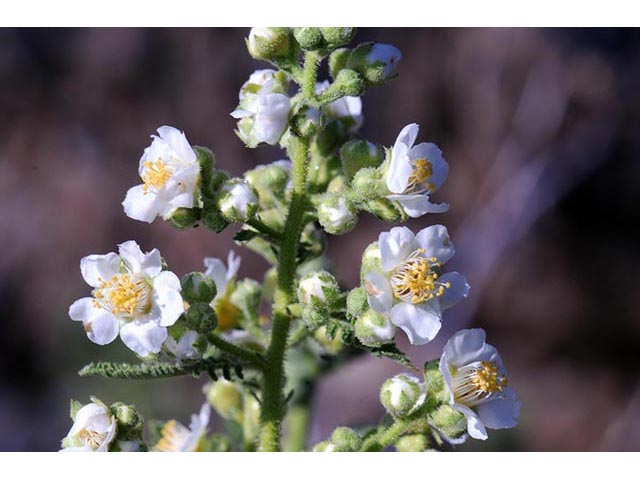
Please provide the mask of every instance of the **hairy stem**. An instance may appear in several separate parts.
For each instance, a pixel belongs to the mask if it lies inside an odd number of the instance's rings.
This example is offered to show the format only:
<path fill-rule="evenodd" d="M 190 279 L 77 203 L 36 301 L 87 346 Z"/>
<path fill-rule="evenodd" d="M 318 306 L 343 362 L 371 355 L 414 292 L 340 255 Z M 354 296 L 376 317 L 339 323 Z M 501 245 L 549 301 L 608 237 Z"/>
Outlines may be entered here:
<path fill-rule="evenodd" d="M 245 360 L 260 370 L 264 370 L 266 366 L 264 358 L 259 354 L 255 352 L 231 343 L 212 333 L 207 336 L 208 341 L 221 350 L 241 359 Z"/>
<path fill-rule="evenodd" d="M 412 425 L 414 419 L 406 419 L 404 420 L 399 420 L 389 427 L 373 435 L 365 440 L 362 447 L 362 451 L 370 451 L 384 448 L 392 444 L 397 440 L 399 436 L 406 432 Z"/>
<path fill-rule="evenodd" d="M 315 87 L 317 79 L 317 73 L 321 57 L 316 52 L 310 51 L 312 52 L 306 52 L 305 57 L 305 61 L 301 86 L 302 95 L 308 100 L 315 101 Z"/>
<path fill-rule="evenodd" d="M 307 203 L 306 192 L 309 147 L 308 140 L 292 136 L 289 142 L 288 152 L 293 164 L 293 188 L 289 210 L 280 247 L 277 271 L 277 287 L 274 295 L 273 316 L 273 325 L 269 347 L 266 354 L 267 367 L 265 371 L 263 392 L 260 443 L 263 451 L 280 451 L 280 437 L 281 423 L 285 412 L 284 397 L 284 359 L 291 319 L 287 306 L 295 301 L 293 292 L 297 263 L 297 255 L 303 224 L 303 217 Z M 317 66 L 312 70 L 316 73 Z"/>

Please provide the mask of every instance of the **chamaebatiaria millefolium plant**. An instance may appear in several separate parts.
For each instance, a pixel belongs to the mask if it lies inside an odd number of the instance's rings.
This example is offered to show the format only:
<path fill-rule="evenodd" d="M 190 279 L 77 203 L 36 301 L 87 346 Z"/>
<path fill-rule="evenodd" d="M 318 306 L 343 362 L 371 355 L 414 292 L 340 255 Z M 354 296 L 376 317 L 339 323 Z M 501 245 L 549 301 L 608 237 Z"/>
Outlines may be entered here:
<path fill-rule="evenodd" d="M 356 33 L 354 28 L 252 28 L 246 41 L 250 55 L 272 66 L 252 73 L 240 89 L 237 108 L 230 114 L 236 121 L 236 134 L 247 147 L 280 146 L 288 157 L 268 165 L 260 165 L 238 177 L 217 168 L 212 150 L 190 144 L 184 132 L 169 126 L 161 126 L 137 165 L 141 183 L 129 189 L 123 201 L 124 213 L 134 220 L 150 223 L 161 218 L 181 230 L 201 225 L 216 233 L 236 223 L 235 243 L 260 254 L 273 265 L 261 281 L 238 277 L 241 258 L 231 251 L 226 260 L 204 257 L 202 271 L 178 277 L 157 249 L 146 252 L 133 240 L 122 242 L 115 252 L 84 257 L 79 268 L 91 291 L 70 306 L 69 317 L 81 323 L 90 341 L 103 346 L 119 339 L 139 357 L 138 363 L 97 362 L 85 366 L 79 374 L 135 379 L 205 374 L 211 380 L 204 388 L 205 403 L 187 427 L 175 420 L 144 422 L 136 407 L 119 402 L 109 406 L 93 396 L 87 405 L 71 401 L 72 428 L 61 444 L 64 451 L 208 451 L 251 450 L 377 451 L 391 447 L 401 451 L 441 450 L 468 438 L 486 440 L 488 430 L 514 427 L 520 407 L 496 348 L 486 343 L 482 329 L 461 330 L 449 339 L 439 360 L 430 361 L 420 371 L 394 344 L 400 329 L 413 345 L 424 345 L 438 336 L 447 310 L 466 298 L 471 290 L 464 276 L 446 267 L 456 250 L 445 226 L 434 224 L 415 233 L 401 225 L 384 232 L 362 253 L 360 286 L 346 292 L 327 269 L 323 236 L 348 234 L 365 211 L 390 224 L 449 210 L 449 205 L 431 200 L 447 178 L 449 166 L 436 144 L 419 142 L 419 126 L 412 123 L 403 128 L 389 149 L 357 136 L 364 119 L 361 98 L 369 87 L 382 85 L 396 77 L 402 53 L 391 45 L 371 42 L 349 47 Z M 392 359 L 411 372 L 396 375 L 381 386 L 380 400 L 387 413 L 379 425 L 360 428 L 338 427 L 328 439 L 314 446 L 306 444 L 309 409 L 315 383 L 324 375 L 355 356 L 367 353 Z M 227 434 L 208 432 L 211 407 L 222 417 Z M 330 79 L 318 79 L 319 64 L 327 60 Z"/>

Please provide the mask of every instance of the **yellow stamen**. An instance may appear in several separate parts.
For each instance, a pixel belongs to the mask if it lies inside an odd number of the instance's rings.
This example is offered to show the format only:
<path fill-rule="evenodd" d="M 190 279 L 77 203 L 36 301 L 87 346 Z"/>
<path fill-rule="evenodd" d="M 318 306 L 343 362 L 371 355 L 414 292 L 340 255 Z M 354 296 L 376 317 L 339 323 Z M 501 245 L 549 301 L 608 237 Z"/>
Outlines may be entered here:
<path fill-rule="evenodd" d="M 398 299 L 416 304 L 429 300 L 435 297 L 441 297 L 451 284 L 438 282 L 439 275 L 437 271 L 442 264 L 434 257 L 429 258 L 423 257 L 424 249 L 418 249 L 410 255 L 406 261 L 394 270 L 391 277 L 391 283 L 394 296 Z"/>
<path fill-rule="evenodd" d="M 483 403 L 492 398 L 500 394 L 507 386 L 507 379 L 505 375 L 501 373 L 497 364 L 493 362 L 484 361 L 472 364 L 461 368 L 454 373 L 453 378 L 455 397 L 456 402 L 469 406 L 469 407 Z"/>
<path fill-rule="evenodd" d="M 147 160 L 143 162 L 144 172 L 143 170 L 142 179 L 144 183 L 143 192 L 146 194 L 151 187 L 156 190 L 163 186 L 169 179 L 173 172 L 162 159 L 160 156 L 155 162 Z"/>
<path fill-rule="evenodd" d="M 413 161 L 413 165 L 414 169 L 408 180 L 408 186 L 404 193 L 414 193 L 426 191 L 433 193 L 436 189 L 435 185 L 429 181 L 433 174 L 433 165 L 425 158 L 421 158 Z"/>
<path fill-rule="evenodd" d="M 142 277 L 131 274 L 117 274 L 108 281 L 101 281 L 99 287 L 93 291 L 94 300 L 94 304 L 99 307 L 106 308 L 115 315 L 126 315 L 131 316 L 135 314 L 140 314 L 148 312 L 151 307 L 151 297 L 152 290 L 150 285 Z"/>

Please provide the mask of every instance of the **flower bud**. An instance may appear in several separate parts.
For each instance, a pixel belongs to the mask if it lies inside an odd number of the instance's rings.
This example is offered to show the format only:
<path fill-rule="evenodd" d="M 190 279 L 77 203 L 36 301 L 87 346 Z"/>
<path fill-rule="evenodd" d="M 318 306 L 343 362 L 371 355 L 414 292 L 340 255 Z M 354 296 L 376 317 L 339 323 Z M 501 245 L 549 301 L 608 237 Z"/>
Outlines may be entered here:
<path fill-rule="evenodd" d="M 335 79 L 340 71 L 345 68 L 349 59 L 352 50 L 345 48 L 341 48 L 332 52 L 328 59 L 329 69 L 331 77 Z"/>
<path fill-rule="evenodd" d="M 291 120 L 291 126 L 294 132 L 299 136 L 305 138 L 309 138 L 322 128 L 322 114 L 318 109 L 308 106 L 304 106 Z"/>
<path fill-rule="evenodd" d="M 361 315 L 368 309 L 368 305 L 367 296 L 365 289 L 361 287 L 357 287 L 350 291 L 347 297 L 346 305 L 347 305 L 346 309 L 347 317 L 352 320 L 356 320 Z"/>
<path fill-rule="evenodd" d="M 391 322 L 389 317 L 369 309 L 359 316 L 355 323 L 355 334 L 359 341 L 364 345 L 372 347 L 376 347 L 393 341 L 395 335 L 396 327 Z"/>
<path fill-rule="evenodd" d="M 190 305 L 186 313 L 187 322 L 190 328 L 196 332 L 206 334 L 214 330 L 217 326 L 217 317 L 215 312 L 208 303 L 197 302 Z"/>
<path fill-rule="evenodd" d="M 331 442 L 327 441 L 322 441 L 315 445 L 312 450 L 314 452 L 333 452 L 335 451 L 335 447 Z"/>
<path fill-rule="evenodd" d="M 380 219 L 387 222 L 394 223 L 400 221 L 403 217 L 403 211 L 398 210 L 391 201 L 385 198 L 379 198 L 368 201 L 366 206 L 367 210 Z"/>
<path fill-rule="evenodd" d="M 260 301 L 261 301 L 262 289 L 260 283 L 250 278 L 246 278 L 236 282 L 235 286 L 231 294 L 230 299 L 231 303 L 237 306 L 249 317 L 259 311 Z"/>
<path fill-rule="evenodd" d="M 241 422 L 243 418 L 242 408 L 243 402 L 243 395 L 241 387 L 232 382 L 222 379 L 207 384 L 203 389 L 208 401 L 218 414 L 225 419 Z"/>
<path fill-rule="evenodd" d="M 377 167 L 384 161 L 384 153 L 382 148 L 366 140 L 351 140 L 343 145 L 340 150 L 340 157 L 343 169 L 348 178 L 352 180 L 359 170 L 369 167 Z M 380 178 L 379 172 L 377 178 L 378 182 Z"/>
<path fill-rule="evenodd" d="M 467 421 L 464 415 L 449 405 L 442 405 L 429 415 L 429 423 L 449 438 L 452 439 L 458 439 L 467 431 Z"/>
<path fill-rule="evenodd" d="M 185 300 L 190 303 L 202 302 L 205 303 L 210 303 L 216 295 L 217 291 L 216 285 L 212 278 L 206 276 L 202 273 L 198 272 L 193 272 L 186 275 L 181 279 L 182 295 Z"/>
<path fill-rule="evenodd" d="M 326 324 L 315 331 L 314 337 L 317 342 L 328 352 L 335 355 L 341 351 L 344 347 L 344 342 L 342 341 L 342 337 L 343 333 L 341 329 L 337 330 L 332 339 L 327 333 L 327 329 Z"/>
<path fill-rule="evenodd" d="M 425 396 L 424 386 L 417 377 L 407 374 L 399 374 L 386 381 L 383 385 L 380 394 L 380 400 L 388 413 L 394 417 L 401 418 L 406 417 L 424 404 Z"/>
<path fill-rule="evenodd" d="M 401 437 L 395 444 L 396 450 L 400 452 L 423 452 L 427 450 L 429 446 L 428 440 L 424 435 L 420 434 L 414 434 Z"/>
<path fill-rule="evenodd" d="M 246 42 L 249 53 L 254 59 L 269 61 L 277 64 L 284 61 L 289 63 L 296 53 L 296 43 L 293 38 L 291 30 L 287 28 L 277 27 L 253 27 Z"/>
<path fill-rule="evenodd" d="M 425 387 L 429 394 L 428 402 L 433 403 L 434 406 L 440 403 L 449 403 L 450 397 L 449 391 L 443 376 L 439 368 L 439 360 L 436 360 L 425 363 L 423 370 L 423 374 L 425 379 Z"/>
<path fill-rule="evenodd" d="M 189 228 L 197 226 L 201 216 L 202 212 L 200 208 L 188 208 L 180 207 L 175 210 L 167 219 L 171 224 L 179 230 L 185 230 Z"/>
<path fill-rule="evenodd" d="M 239 179 L 231 179 L 224 184 L 219 195 L 218 204 L 222 215 L 225 220 L 234 223 L 240 223 L 254 216 L 257 209 L 258 201 L 256 193 L 246 181 Z"/>
<path fill-rule="evenodd" d="M 213 174 L 213 170 L 215 163 L 215 156 L 211 150 L 205 147 L 198 146 L 194 146 L 193 149 L 196 154 L 200 166 L 201 178 L 202 181 L 200 190 L 203 196 L 211 198 L 213 197 L 213 193 L 210 188 L 211 179 Z"/>
<path fill-rule="evenodd" d="M 293 28 L 293 35 L 300 46 L 303 50 L 308 51 L 319 50 L 325 46 L 325 40 L 320 28 L 314 27 Z"/>
<path fill-rule="evenodd" d="M 143 424 L 143 420 L 134 407 L 120 402 L 118 402 L 111 405 L 110 410 L 117 422 L 117 438 L 127 440 L 138 437 L 142 434 Z"/>
<path fill-rule="evenodd" d="M 331 438 L 331 442 L 335 447 L 334 451 L 341 452 L 358 452 L 362 446 L 362 440 L 359 434 L 351 428 L 345 427 L 338 427 L 333 431 Z"/>
<path fill-rule="evenodd" d="M 322 304 L 327 304 L 331 305 L 335 303 L 339 294 L 339 287 L 336 278 L 328 272 L 323 270 L 308 274 L 300 280 L 298 290 L 298 298 L 300 302 L 305 305 L 310 305 L 316 302 Z"/>
<path fill-rule="evenodd" d="M 398 63 L 402 56 L 400 51 L 394 46 L 386 44 L 368 42 L 360 45 L 351 52 L 346 67 L 358 71 L 364 78 L 368 85 L 381 85 L 392 78 L 396 76 Z"/>
<path fill-rule="evenodd" d="M 334 49 L 349 44 L 355 36 L 357 28 L 353 27 L 320 27 L 319 29 L 326 42 L 329 49 Z"/>
<path fill-rule="evenodd" d="M 363 168 L 358 170 L 351 182 L 351 185 L 355 201 L 366 202 L 367 204 L 380 198 L 380 191 L 382 183 L 379 171 L 375 168 Z"/>
<path fill-rule="evenodd" d="M 362 256 L 361 265 L 361 282 L 364 282 L 365 275 L 371 271 L 375 270 L 380 271 L 381 269 L 381 254 L 378 242 L 373 242 L 365 249 Z"/>
<path fill-rule="evenodd" d="M 222 231 L 228 226 L 229 222 L 225 220 L 220 212 L 217 208 L 212 208 L 205 211 L 202 219 L 205 226 L 209 229 L 216 233 L 220 233 Z"/>
<path fill-rule="evenodd" d="M 330 193 L 324 193 L 318 201 L 317 206 L 318 219 L 324 230 L 330 234 L 339 235 L 347 233 L 355 227 L 358 219 L 356 210 L 344 197 Z"/>
<path fill-rule="evenodd" d="M 361 75 L 356 71 L 349 69 L 343 69 L 338 72 L 333 84 L 332 87 L 340 93 L 340 96 L 353 96 L 358 97 L 365 91 L 365 83 Z"/>

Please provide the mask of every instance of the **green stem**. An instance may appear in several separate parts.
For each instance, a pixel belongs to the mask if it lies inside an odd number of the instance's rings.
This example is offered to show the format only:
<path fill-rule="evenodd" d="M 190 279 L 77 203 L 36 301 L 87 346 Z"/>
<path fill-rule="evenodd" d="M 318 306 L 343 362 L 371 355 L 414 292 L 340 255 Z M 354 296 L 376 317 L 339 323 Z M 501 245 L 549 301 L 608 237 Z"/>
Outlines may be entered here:
<path fill-rule="evenodd" d="M 310 413 L 308 405 L 299 404 L 292 407 L 291 408 L 285 420 L 287 433 L 284 450 L 288 452 L 296 452 L 303 451 L 306 447 L 307 432 L 310 418 Z"/>
<path fill-rule="evenodd" d="M 268 236 L 272 240 L 277 242 L 277 241 L 281 240 L 282 236 L 281 232 L 277 231 L 266 224 L 256 217 L 246 222 L 246 223 L 258 231 Z"/>
<path fill-rule="evenodd" d="M 227 341 L 220 337 L 212 333 L 207 335 L 207 340 L 221 350 L 232 355 L 245 360 L 259 369 L 264 370 L 266 366 L 264 358 L 260 354 Z"/>
<path fill-rule="evenodd" d="M 284 402 L 284 359 L 291 319 L 287 306 L 294 301 L 293 287 L 296 273 L 298 248 L 303 225 L 303 218 L 307 202 L 306 191 L 309 146 L 308 140 L 292 136 L 289 142 L 289 155 L 293 164 L 293 188 L 289 210 L 280 247 L 277 274 L 277 287 L 274 295 L 273 316 L 273 324 L 270 343 L 266 355 L 267 367 L 265 371 L 262 404 L 262 424 L 260 443 L 263 451 L 278 451 L 280 447 L 280 436 L 281 424 L 285 409 Z"/>
<path fill-rule="evenodd" d="M 362 447 L 362 451 L 371 451 L 376 449 L 376 447 L 383 448 L 390 445 L 396 441 L 398 437 L 407 431 L 412 425 L 414 421 L 413 417 L 408 419 L 398 420 L 392 425 L 390 427 L 375 434 L 366 439 Z"/>
<path fill-rule="evenodd" d="M 308 100 L 315 102 L 316 98 L 315 92 L 315 88 L 317 80 L 317 73 L 320 61 L 322 57 L 316 52 L 311 51 L 305 53 L 305 59 L 304 68 L 302 76 L 301 91 L 303 96 Z"/>

